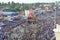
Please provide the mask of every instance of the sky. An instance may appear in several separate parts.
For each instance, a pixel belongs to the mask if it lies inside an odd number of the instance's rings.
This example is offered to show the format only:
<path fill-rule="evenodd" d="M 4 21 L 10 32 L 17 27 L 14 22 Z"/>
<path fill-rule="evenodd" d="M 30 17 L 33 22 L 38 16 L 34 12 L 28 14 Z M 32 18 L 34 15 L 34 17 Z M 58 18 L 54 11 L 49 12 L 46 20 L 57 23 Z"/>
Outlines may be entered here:
<path fill-rule="evenodd" d="M 20 3 L 31 3 L 42 2 L 49 2 L 47 3 L 51 2 L 60 1 L 58 0 L 0 0 L 0 2 L 2 2 L 6 3 L 10 1 L 10 2 L 14 1 L 15 3 L 19 2 Z"/>

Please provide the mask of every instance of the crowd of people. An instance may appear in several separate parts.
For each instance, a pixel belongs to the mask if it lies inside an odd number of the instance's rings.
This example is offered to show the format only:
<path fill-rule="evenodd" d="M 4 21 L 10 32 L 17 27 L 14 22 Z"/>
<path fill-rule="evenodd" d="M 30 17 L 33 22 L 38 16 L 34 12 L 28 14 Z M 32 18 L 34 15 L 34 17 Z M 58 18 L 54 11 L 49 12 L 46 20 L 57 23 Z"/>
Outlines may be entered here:
<path fill-rule="evenodd" d="M 46 15 L 50 13 L 48 13 L 43 11 L 44 12 L 40 12 L 36 11 L 38 12 L 34 11 L 34 14 L 33 14 L 36 18 L 38 21 L 34 23 L 33 22 L 29 23 L 27 20 L 29 19 L 22 19 L 10 21 L 6 21 L 6 20 L 0 22 L 4 22 L 2 23 L 7 24 L 3 27 L 2 28 L 0 31 L 0 40 L 57 40 L 55 38 L 55 34 L 53 30 L 55 28 L 54 24 L 55 26 L 54 20 L 56 19 L 53 19 L 51 15 L 49 16 Z M 54 14 L 54 13 L 55 12 L 51 13 Z M 40 11 L 40 10 L 39 9 L 39 11 Z"/>

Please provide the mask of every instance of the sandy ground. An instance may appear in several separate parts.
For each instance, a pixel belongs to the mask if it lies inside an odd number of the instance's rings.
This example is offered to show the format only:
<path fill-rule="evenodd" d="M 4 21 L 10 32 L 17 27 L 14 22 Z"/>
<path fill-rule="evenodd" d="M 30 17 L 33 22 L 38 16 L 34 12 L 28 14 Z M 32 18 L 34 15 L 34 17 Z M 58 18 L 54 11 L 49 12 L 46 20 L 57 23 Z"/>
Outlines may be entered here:
<path fill-rule="evenodd" d="M 60 40 L 60 25 L 56 24 L 56 27 L 58 28 L 54 29 L 56 38 L 56 40 Z"/>

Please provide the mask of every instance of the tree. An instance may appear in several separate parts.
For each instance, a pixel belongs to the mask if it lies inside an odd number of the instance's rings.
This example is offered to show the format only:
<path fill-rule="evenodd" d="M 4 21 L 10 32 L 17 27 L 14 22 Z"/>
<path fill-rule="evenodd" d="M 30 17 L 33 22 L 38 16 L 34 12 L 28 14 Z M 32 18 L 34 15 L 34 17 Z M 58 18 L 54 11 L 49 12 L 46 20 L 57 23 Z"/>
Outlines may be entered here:
<path fill-rule="evenodd" d="M 8 5 L 10 5 L 10 2 L 8 2 Z"/>
<path fill-rule="evenodd" d="M 0 4 L 1 6 L 1 2 Z"/>
<path fill-rule="evenodd" d="M 16 11 L 20 11 L 20 6 L 16 5 L 14 9 Z"/>

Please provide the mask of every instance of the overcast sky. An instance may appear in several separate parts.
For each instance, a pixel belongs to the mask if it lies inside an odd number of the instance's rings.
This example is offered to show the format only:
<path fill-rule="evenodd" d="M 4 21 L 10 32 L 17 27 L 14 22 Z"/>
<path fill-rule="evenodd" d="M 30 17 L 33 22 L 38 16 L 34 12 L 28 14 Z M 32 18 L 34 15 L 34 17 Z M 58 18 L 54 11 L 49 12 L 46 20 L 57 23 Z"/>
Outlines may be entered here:
<path fill-rule="evenodd" d="M 11 3 L 13 1 L 17 3 L 17 2 L 22 3 L 30 3 L 41 2 L 51 2 L 60 1 L 58 0 L 0 0 L 0 2 L 2 2 L 6 3 L 10 1 Z"/>

